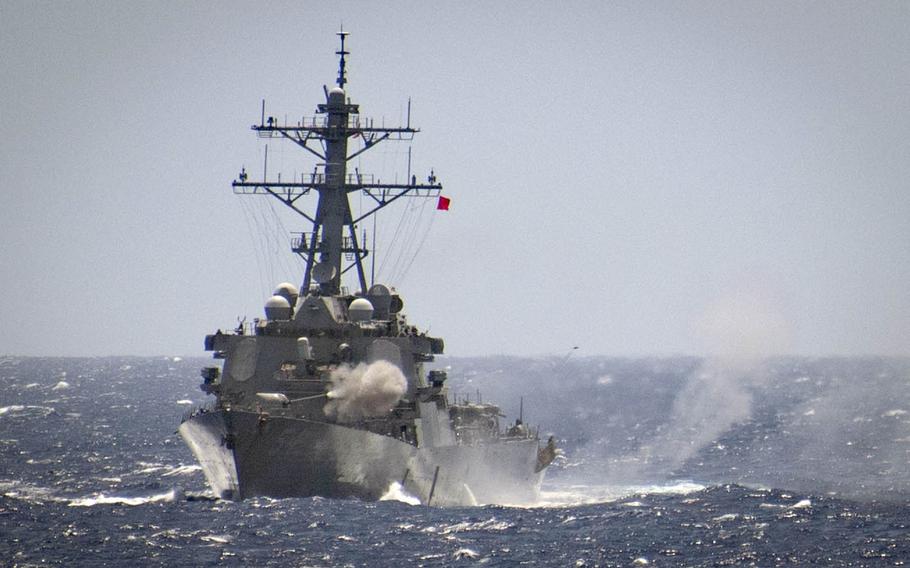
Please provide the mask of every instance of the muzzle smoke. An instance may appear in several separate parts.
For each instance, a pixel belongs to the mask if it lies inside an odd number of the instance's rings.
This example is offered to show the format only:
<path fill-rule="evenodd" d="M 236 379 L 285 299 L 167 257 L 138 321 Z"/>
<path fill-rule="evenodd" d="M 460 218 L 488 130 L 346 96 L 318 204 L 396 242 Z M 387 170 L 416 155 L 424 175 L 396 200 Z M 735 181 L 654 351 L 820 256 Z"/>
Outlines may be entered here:
<path fill-rule="evenodd" d="M 384 360 L 380 360 L 368 365 L 360 362 L 355 368 L 344 364 L 335 369 L 330 376 L 332 388 L 326 395 L 329 400 L 324 409 L 325 414 L 342 422 L 351 422 L 370 417 L 383 416 L 389 412 L 407 391 L 407 380 L 398 367 Z"/>

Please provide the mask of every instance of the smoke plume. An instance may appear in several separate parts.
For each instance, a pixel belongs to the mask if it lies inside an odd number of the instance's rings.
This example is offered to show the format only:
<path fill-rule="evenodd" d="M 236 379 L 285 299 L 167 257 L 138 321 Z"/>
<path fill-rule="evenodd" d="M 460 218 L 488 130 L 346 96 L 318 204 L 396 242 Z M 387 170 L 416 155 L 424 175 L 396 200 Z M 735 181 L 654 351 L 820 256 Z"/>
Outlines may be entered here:
<path fill-rule="evenodd" d="M 345 364 L 332 371 L 330 378 L 332 388 L 326 395 L 329 401 L 324 408 L 325 414 L 342 422 L 350 422 L 369 417 L 382 416 L 388 413 L 407 391 L 407 380 L 398 367 L 384 360 L 380 360 L 368 365 L 360 362 L 355 368 Z"/>

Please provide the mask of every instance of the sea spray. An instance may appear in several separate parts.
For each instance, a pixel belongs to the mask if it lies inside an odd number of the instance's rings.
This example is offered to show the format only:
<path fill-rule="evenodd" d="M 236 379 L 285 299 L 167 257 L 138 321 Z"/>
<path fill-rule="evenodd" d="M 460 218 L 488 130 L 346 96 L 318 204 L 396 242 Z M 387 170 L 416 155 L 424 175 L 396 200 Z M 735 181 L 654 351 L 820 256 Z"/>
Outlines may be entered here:
<path fill-rule="evenodd" d="M 369 364 L 360 363 L 355 368 L 345 364 L 335 369 L 330 376 L 332 387 L 326 396 L 329 400 L 324 409 L 325 415 L 337 418 L 340 422 L 351 422 L 367 417 L 382 416 L 389 412 L 407 391 L 407 380 L 398 367 L 384 360 L 380 360 Z"/>
<path fill-rule="evenodd" d="M 379 501 L 397 501 L 412 505 L 420 505 L 421 503 L 420 499 L 408 493 L 399 482 L 396 481 L 391 483 L 386 492 L 380 497 Z"/>
<path fill-rule="evenodd" d="M 768 356 L 783 351 L 788 343 L 789 327 L 784 317 L 763 294 L 752 291 L 740 291 L 715 301 L 696 325 L 697 331 L 711 356 L 695 369 L 674 401 L 665 435 L 642 447 L 639 453 L 639 461 L 652 464 L 659 463 L 673 469 L 683 464 L 703 448 L 716 440 L 736 424 L 746 422 L 752 417 L 753 393 L 764 386 L 769 375 L 766 366 Z"/>
<path fill-rule="evenodd" d="M 672 469 L 681 465 L 703 448 L 717 439 L 734 425 L 748 420 L 752 413 L 752 391 L 761 385 L 765 376 L 760 362 L 756 362 L 751 366 L 745 366 L 742 361 L 735 363 L 720 359 L 709 359 L 696 369 L 676 398 L 673 403 L 666 434 L 641 448 L 639 457 L 646 462 L 659 462 Z"/>

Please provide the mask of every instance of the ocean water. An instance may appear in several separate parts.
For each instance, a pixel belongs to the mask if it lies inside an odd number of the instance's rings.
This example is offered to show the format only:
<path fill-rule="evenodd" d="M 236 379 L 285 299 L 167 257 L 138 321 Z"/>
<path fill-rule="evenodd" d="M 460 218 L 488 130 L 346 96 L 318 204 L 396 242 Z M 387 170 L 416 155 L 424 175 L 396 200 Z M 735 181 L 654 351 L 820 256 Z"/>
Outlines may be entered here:
<path fill-rule="evenodd" d="M 206 399 L 198 388 L 198 371 L 209 359 L 149 358 L 0 358 L 0 566 L 472 566 L 790 566 L 899 566 L 910 562 L 910 360 L 878 358 L 832 359 L 780 358 L 762 362 L 718 361 L 697 359 L 511 358 L 445 359 L 453 391 L 461 398 L 497 400 L 512 417 L 522 408 L 526 423 L 539 424 L 541 437 L 554 433 L 564 453 L 549 470 L 540 504 L 533 507 L 486 506 L 444 509 L 417 506 L 393 486 L 386 501 L 371 503 L 322 499 L 253 499 L 238 503 L 215 500 L 207 492 L 202 472 L 175 432 L 182 415 Z"/>

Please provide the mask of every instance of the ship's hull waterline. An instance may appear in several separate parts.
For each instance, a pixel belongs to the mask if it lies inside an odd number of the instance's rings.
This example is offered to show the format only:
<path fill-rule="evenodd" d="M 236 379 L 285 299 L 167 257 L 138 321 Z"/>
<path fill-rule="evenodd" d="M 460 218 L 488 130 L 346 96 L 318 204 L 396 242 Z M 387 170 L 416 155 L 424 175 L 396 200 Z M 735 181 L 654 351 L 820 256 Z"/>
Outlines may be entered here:
<path fill-rule="evenodd" d="M 285 417 L 262 417 L 253 411 L 217 410 L 197 414 L 182 423 L 178 431 L 192 450 L 202 467 L 210 487 L 219 498 L 234 499 L 265 496 L 277 498 L 314 496 L 376 500 L 388 492 L 394 482 L 403 483 L 404 491 L 424 503 L 439 506 L 490 504 L 528 505 L 537 500 L 544 472 L 536 472 L 538 445 L 536 440 L 526 439 L 470 446 L 460 445 L 420 448 L 394 438 L 342 425 Z"/>

